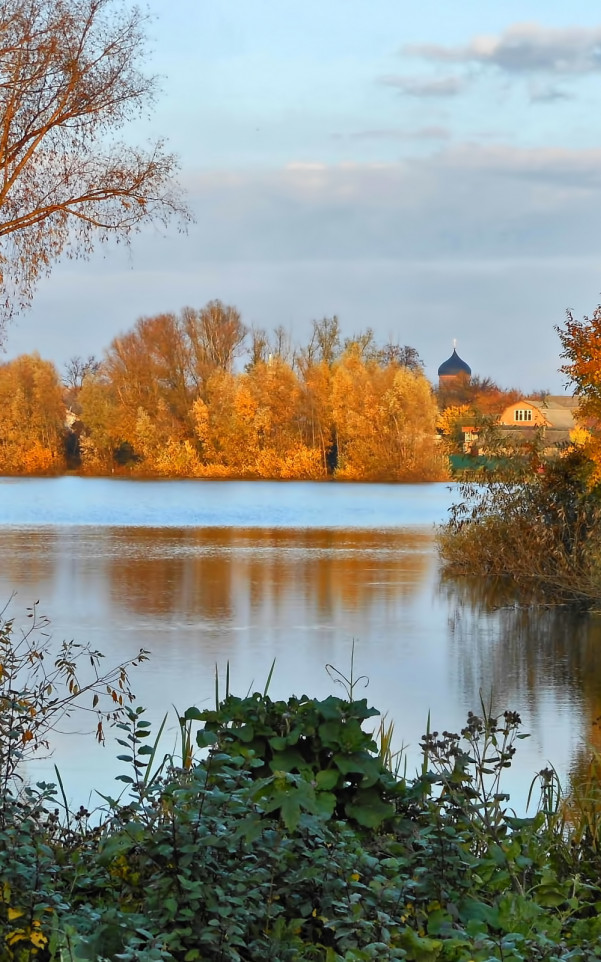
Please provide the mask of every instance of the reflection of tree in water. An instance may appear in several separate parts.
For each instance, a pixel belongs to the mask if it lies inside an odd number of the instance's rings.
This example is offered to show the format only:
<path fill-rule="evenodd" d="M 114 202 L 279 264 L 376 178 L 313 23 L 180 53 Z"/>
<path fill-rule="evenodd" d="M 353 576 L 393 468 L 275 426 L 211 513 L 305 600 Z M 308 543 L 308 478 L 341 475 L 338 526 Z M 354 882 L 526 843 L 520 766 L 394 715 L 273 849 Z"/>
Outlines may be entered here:
<path fill-rule="evenodd" d="M 23 529 L 4 528 L 0 541 L 0 584 L 5 585 L 0 601 L 1 606 L 8 600 L 16 584 L 21 587 L 19 602 L 28 605 L 37 599 L 40 593 L 40 587 L 51 584 L 55 575 L 55 564 L 52 556 L 57 544 L 57 532 L 51 528 L 41 530 L 30 529 L 24 534 Z M 35 598 L 31 599 L 25 596 L 24 592 L 30 585 L 35 589 Z"/>
<path fill-rule="evenodd" d="M 374 603 L 393 602 L 413 594 L 420 587 L 432 562 L 431 537 L 420 533 L 359 531 L 323 529 L 113 529 L 109 575 L 113 601 L 129 609 L 150 616 L 200 617 L 206 621 L 227 623 L 243 605 L 252 613 L 265 609 L 280 613 L 288 606 L 291 595 L 302 598 L 308 610 L 313 610 L 319 617 L 328 618 L 341 607 L 356 610 Z"/>
<path fill-rule="evenodd" d="M 519 605 L 509 585 L 483 579 L 458 579 L 442 578 L 440 591 L 446 594 L 449 604 L 450 636 L 465 689 L 476 693 L 493 691 L 497 703 L 518 708 L 526 703 L 534 710 L 545 693 L 553 690 L 563 703 L 574 703 L 582 712 L 587 737 L 601 749 L 601 731 L 596 721 L 601 715 L 601 617 L 592 613 L 580 612 L 565 607 Z"/>
<path fill-rule="evenodd" d="M 226 625 L 232 615 L 231 566 L 227 564 L 228 551 L 231 547 L 228 529 L 222 531 L 223 554 L 212 550 L 210 540 L 204 546 L 206 550 L 199 550 L 195 529 L 141 528 L 137 529 L 116 529 L 111 532 L 113 542 L 107 574 L 111 587 L 112 600 L 126 609 L 150 617 L 176 615 L 185 618 L 196 615 L 211 621 L 220 620 Z"/>

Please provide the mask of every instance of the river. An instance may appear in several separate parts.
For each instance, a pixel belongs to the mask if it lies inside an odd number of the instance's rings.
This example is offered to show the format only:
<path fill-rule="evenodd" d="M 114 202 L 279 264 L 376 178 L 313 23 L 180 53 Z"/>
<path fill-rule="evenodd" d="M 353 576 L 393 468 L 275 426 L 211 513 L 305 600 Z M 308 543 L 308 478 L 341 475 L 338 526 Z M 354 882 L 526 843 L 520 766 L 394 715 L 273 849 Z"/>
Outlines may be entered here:
<path fill-rule="evenodd" d="M 505 785 L 517 809 L 522 811 L 533 774 L 551 761 L 564 778 L 586 738 L 596 739 L 601 706 L 601 620 L 552 608 L 530 610 L 500 603 L 493 586 L 476 582 L 458 585 L 441 579 L 433 528 L 444 519 L 455 494 L 449 484 L 405 485 L 123 480 L 67 477 L 54 479 L 0 479 L 0 598 L 11 599 L 9 611 L 17 624 L 27 624 L 26 609 L 36 603 L 38 612 L 48 617 L 54 642 L 73 639 L 103 651 L 107 666 L 134 655 L 142 647 L 151 651 L 150 660 L 132 672 L 132 685 L 156 730 L 165 712 L 170 712 L 163 740 L 165 752 L 176 746 L 175 710 L 213 705 L 216 665 L 222 684 L 228 662 L 234 692 L 263 687 L 275 658 L 270 693 L 274 698 L 303 693 L 318 697 L 342 692 L 326 669 L 329 664 L 348 676 L 354 647 L 356 676 L 365 675 L 355 690 L 395 721 L 396 748 L 404 747 L 409 774 L 419 763 L 419 741 L 430 711 L 432 728 L 459 730 L 469 709 L 477 711 L 481 695 L 498 709 L 518 710 L 531 737 L 521 743 Z M 54 736 L 54 757 L 29 765 L 30 778 L 51 777 L 57 763 L 72 803 L 97 804 L 92 788 L 114 794 L 123 764 L 115 760 L 114 733 L 109 732 L 105 749 L 81 732 L 86 718 L 77 718 Z"/>

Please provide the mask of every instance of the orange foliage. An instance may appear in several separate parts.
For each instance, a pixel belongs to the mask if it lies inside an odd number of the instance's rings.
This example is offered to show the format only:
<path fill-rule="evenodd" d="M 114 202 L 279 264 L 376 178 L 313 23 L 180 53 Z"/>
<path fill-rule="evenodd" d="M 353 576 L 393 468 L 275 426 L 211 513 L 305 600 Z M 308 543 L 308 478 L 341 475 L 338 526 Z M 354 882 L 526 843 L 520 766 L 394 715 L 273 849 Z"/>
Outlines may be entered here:
<path fill-rule="evenodd" d="M 56 370 L 51 362 L 42 360 L 37 354 L 21 356 L 12 361 L 0 366 L 0 470 L 9 473 L 44 473 L 61 469 L 64 465 L 65 406 L 63 400 L 61 387 Z"/>
<path fill-rule="evenodd" d="M 579 400 L 577 415 L 580 421 L 584 423 L 588 431 L 588 436 L 583 435 L 575 437 L 574 442 L 583 445 L 588 455 L 596 466 L 592 482 L 597 484 L 601 478 L 601 304 L 595 310 L 592 316 L 577 320 L 569 310 L 564 328 L 556 328 L 562 344 L 563 350 L 561 356 L 566 362 L 560 369 L 574 384 Z"/>

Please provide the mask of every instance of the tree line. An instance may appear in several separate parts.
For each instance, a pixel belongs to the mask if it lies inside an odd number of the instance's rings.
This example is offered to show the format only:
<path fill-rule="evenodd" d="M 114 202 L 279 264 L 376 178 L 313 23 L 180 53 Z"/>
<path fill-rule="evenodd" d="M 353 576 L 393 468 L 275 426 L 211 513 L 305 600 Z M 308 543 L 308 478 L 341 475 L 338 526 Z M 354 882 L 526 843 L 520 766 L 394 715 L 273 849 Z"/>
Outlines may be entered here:
<path fill-rule="evenodd" d="M 54 365 L 34 354 L 0 365 L 0 470 L 6 473 L 33 473 L 78 468 L 87 473 L 108 473 L 117 470 L 171 477 L 341 478 L 346 479 L 434 480 L 445 476 L 445 461 L 436 442 L 437 401 L 415 348 L 390 344 L 379 346 L 371 330 L 343 340 L 337 316 L 314 321 L 309 342 L 294 348 L 284 330 L 247 329 L 235 308 L 213 300 L 203 307 L 139 319 L 132 329 L 111 341 L 103 360 L 72 358 L 62 382 Z"/>

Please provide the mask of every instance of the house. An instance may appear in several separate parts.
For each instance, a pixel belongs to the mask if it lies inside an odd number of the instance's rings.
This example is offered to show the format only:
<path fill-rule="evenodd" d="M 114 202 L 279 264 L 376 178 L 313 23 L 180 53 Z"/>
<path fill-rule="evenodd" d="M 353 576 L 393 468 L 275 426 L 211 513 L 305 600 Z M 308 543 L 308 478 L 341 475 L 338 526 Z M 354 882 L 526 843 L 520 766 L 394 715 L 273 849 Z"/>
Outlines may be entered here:
<path fill-rule="evenodd" d="M 541 439 L 546 453 L 551 455 L 560 445 L 568 443 L 571 439 L 571 432 L 580 425 L 575 415 L 579 400 L 575 397 L 547 395 L 543 398 L 521 398 L 506 407 L 494 422 L 496 437 L 509 440 L 518 444 L 522 441 Z M 483 453 L 484 448 L 481 444 L 478 429 L 473 426 L 462 426 L 464 453 Z"/>
<path fill-rule="evenodd" d="M 541 399 L 522 398 L 506 407 L 497 421 L 501 435 L 515 440 L 526 439 L 537 435 L 544 439 L 546 447 L 551 448 L 570 441 L 570 434 L 578 425 L 576 414 L 578 399 L 572 396 L 548 395 Z"/>

